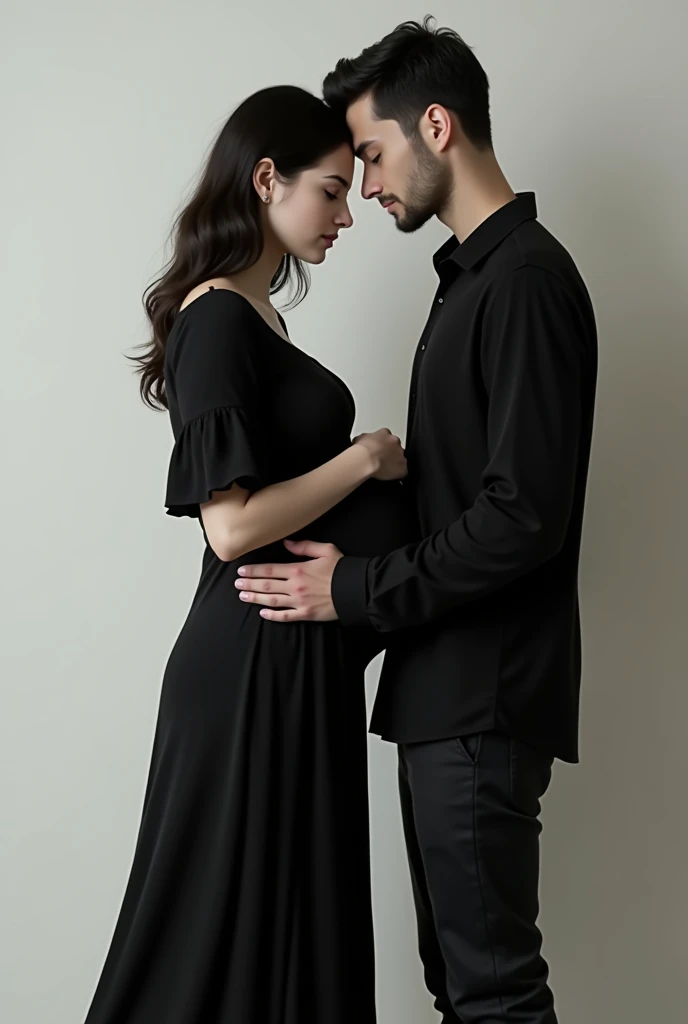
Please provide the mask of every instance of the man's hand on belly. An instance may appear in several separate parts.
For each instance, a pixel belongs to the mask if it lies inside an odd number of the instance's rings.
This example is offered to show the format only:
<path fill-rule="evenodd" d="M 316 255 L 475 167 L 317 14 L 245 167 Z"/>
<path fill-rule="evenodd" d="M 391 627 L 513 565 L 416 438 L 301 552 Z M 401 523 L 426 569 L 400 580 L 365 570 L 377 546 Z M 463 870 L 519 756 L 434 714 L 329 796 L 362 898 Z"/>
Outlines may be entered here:
<path fill-rule="evenodd" d="M 260 612 L 262 617 L 277 622 L 313 621 L 318 622 L 333 621 L 338 618 L 332 601 L 331 584 L 336 564 L 343 555 L 334 545 L 305 541 L 293 542 L 286 539 L 285 546 L 294 554 L 308 557 L 310 561 L 286 564 L 249 565 L 239 567 L 238 573 L 241 578 L 234 581 L 239 592 L 239 599 L 266 607 Z"/>

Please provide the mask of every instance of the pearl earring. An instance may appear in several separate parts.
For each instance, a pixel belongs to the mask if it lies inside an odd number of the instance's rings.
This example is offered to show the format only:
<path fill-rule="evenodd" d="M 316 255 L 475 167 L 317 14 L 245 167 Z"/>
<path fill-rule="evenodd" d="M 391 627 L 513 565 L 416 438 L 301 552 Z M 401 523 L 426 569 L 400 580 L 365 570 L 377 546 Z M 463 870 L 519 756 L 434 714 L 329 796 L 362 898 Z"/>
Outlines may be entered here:
<path fill-rule="evenodd" d="M 263 200 L 266 204 L 269 200 L 269 198 L 267 194 L 266 193 L 263 197 Z"/>

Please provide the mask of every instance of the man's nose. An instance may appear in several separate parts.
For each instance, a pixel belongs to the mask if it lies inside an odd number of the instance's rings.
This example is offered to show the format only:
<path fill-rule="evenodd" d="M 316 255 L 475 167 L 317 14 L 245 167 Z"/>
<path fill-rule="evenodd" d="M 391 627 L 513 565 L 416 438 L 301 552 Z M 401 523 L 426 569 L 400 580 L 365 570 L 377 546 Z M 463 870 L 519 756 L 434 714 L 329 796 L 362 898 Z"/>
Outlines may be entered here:
<path fill-rule="evenodd" d="M 361 188 L 361 194 L 363 199 L 372 199 L 380 195 L 383 190 L 381 181 L 375 176 L 366 172 L 363 177 Z"/>

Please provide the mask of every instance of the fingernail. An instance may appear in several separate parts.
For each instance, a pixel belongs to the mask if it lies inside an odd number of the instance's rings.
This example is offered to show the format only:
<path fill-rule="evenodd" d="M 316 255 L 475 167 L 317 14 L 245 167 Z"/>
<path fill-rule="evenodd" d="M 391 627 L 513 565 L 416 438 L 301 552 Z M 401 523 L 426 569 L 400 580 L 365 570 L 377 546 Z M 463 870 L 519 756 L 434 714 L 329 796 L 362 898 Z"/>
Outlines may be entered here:
<path fill-rule="evenodd" d="M 238 568 L 237 573 L 242 576 L 246 575 L 246 567 L 242 566 Z"/>
<path fill-rule="evenodd" d="M 245 592 L 241 592 L 239 595 L 240 599 L 244 600 L 248 600 L 249 598 L 249 594 Z"/>
<path fill-rule="evenodd" d="M 244 580 L 239 579 L 241 580 L 235 580 L 235 584 L 234 584 L 236 588 L 241 589 L 244 585 Z"/>

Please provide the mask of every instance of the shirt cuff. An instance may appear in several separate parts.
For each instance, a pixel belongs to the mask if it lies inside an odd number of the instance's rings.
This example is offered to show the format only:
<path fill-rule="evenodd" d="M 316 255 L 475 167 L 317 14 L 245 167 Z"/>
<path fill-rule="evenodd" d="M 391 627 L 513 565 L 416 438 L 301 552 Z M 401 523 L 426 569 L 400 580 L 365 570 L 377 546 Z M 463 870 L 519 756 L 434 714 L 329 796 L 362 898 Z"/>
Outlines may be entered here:
<path fill-rule="evenodd" d="M 367 580 L 367 571 L 370 559 L 356 556 L 344 556 L 337 561 L 331 584 L 332 600 L 339 619 L 343 626 L 370 625 L 367 610 L 368 601 Z"/>

